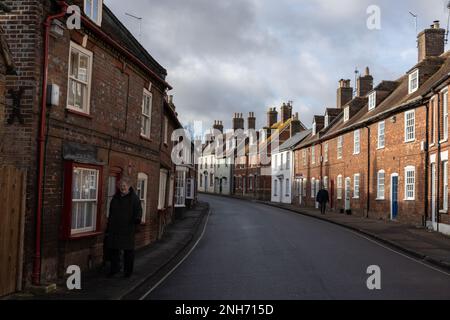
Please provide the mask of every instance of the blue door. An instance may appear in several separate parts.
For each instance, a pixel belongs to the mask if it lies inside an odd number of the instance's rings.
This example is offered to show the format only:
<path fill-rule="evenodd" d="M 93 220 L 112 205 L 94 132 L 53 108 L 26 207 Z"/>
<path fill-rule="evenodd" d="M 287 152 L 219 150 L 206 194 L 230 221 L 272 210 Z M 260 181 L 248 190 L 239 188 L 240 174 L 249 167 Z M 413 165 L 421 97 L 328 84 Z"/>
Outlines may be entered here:
<path fill-rule="evenodd" d="M 394 220 L 397 218 L 398 212 L 398 176 L 392 176 L 392 181 L 391 185 L 392 191 L 392 198 L 391 200 L 392 202 L 391 207 L 392 213 L 391 217 L 393 221 Z"/>

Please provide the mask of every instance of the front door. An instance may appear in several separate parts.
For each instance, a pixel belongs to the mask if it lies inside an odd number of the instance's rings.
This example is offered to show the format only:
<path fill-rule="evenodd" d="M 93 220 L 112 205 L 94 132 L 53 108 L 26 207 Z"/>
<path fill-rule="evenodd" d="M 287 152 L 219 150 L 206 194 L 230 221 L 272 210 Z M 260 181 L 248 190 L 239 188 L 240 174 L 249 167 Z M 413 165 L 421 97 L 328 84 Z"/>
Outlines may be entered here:
<path fill-rule="evenodd" d="M 351 198 L 351 180 L 350 178 L 346 178 L 345 183 L 345 210 L 347 211 L 351 209 L 350 196 Z"/>
<path fill-rule="evenodd" d="M 393 174 L 391 178 L 391 217 L 392 221 L 397 219 L 398 211 L 398 178 L 399 180 L 398 174 Z"/>

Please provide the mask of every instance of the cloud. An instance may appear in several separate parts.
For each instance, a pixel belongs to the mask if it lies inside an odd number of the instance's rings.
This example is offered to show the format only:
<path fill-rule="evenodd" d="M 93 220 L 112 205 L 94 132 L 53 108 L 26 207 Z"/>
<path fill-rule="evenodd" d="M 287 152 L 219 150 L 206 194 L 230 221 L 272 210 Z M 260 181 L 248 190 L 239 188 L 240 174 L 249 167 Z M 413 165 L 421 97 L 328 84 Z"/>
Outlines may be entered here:
<path fill-rule="evenodd" d="M 281 0 L 277 1 L 261 0 L 223 0 L 219 1 L 201 0 L 168 0 L 164 1 L 148 0 L 123 1 L 119 0 L 105 0 L 107 4 L 125 25 L 137 35 L 138 26 L 134 20 L 125 16 L 125 12 L 143 16 L 142 42 L 147 49 L 168 71 L 168 80 L 173 86 L 177 109 L 183 123 L 202 119 L 208 127 L 216 120 L 223 120 L 226 126 L 231 126 L 231 117 L 236 112 L 247 114 L 250 110 L 256 113 L 258 126 L 264 126 L 266 119 L 266 111 L 269 106 L 279 106 L 283 101 L 293 100 L 295 109 L 306 125 L 310 125 L 314 114 L 323 114 L 325 107 L 334 107 L 337 82 L 342 78 L 354 79 L 355 66 L 361 71 L 368 65 L 376 81 L 397 79 L 416 62 L 417 54 L 414 21 L 408 12 L 412 11 L 419 14 L 418 29 L 423 29 L 437 19 L 446 24 L 447 15 L 444 0 L 419 1 L 355 0 L 330 1 L 326 0 Z M 381 10 L 381 30 L 370 31 L 366 26 L 367 15 L 366 10 L 369 5 L 378 5 Z"/>

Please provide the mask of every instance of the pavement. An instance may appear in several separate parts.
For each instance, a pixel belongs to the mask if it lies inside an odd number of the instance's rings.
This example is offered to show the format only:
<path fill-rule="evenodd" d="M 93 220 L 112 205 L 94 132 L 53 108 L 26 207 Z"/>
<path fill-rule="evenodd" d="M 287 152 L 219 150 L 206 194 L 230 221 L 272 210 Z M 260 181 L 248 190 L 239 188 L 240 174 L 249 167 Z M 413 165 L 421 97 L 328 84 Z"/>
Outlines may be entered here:
<path fill-rule="evenodd" d="M 59 286 L 55 293 L 47 294 L 33 294 L 25 292 L 13 295 L 6 298 L 6 300 L 121 300 L 126 299 L 142 286 L 146 287 L 152 285 L 160 280 L 166 272 L 171 267 L 184 257 L 186 251 L 194 244 L 203 228 L 202 227 L 206 222 L 209 209 L 209 203 L 200 202 L 194 209 L 188 211 L 179 219 L 175 220 L 173 224 L 167 227 L 163 237 L 148 247 L 136 251 L 135 266 L 135 272 L 131 278 L 125 278 L 118 276 L 110 279 L 106 277 L 106 270 L 100 268 L 94 271 L 86 272 L 82 274 L 82 290 L 78 290 L 68 291 L 65 287 Z"/>
<path fill-rule="evenodd" d="M 288 210 L 261 203 L 201 194 L 200 199 L 210 204 L 211 212 L 203 237 L 189 257 L 145 298 L 150 300 L 290 300 L 381 299 L 395 300 L 400 299 L 450 299 L 450 274 L 422 260 L 413 257 L 353 230 L 303 214 L 294 214 Z M 379 267 L 379 280 L 380 290 L 371 290 L 368 285 L 374 279 L 369 269 L 373 266 Z M 381 231 L 381 225 L 373 221 Z M 363 228 L 362 221 L 357 228 Z M 409 230 L 414 234 L 416 230 Z"/>

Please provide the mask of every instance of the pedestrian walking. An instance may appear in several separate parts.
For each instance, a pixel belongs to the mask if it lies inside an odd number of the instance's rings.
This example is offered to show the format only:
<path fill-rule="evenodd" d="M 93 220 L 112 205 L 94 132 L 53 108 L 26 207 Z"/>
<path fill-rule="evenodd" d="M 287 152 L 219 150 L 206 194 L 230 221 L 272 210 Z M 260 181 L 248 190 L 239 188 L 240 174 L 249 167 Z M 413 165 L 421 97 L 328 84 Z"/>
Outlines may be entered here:
<path fill-rule="evenodd" d="M 133 274 L 134 264 L 135 234 L 137 225 L 141 224 L 142 210 L 140 200 L 131 185 L 131 180 L 127 177 L 123 177 L 119 184 L 119 190 L 114 196 L 110 204 L 110 209 L 106 232 L 105 244 L 111 264 L 111 268 L 108 276 L 112 277 L 120 272 L 120 266 L 121 254 L 123 250 L 124 274 L 125 277 L 129 277 Z"/>
<path fill-rule="evenodd" d="M 319 191 L 316 198 L 316 201 L 319 203 L 320 207 L 321 214 L 323 214 L 323 216 L 326 212 L 327 203 L 329 202 L 329 195 L 328 191 L 324 188 L 322 187 L 321 191 L 320 189 Z"/>

